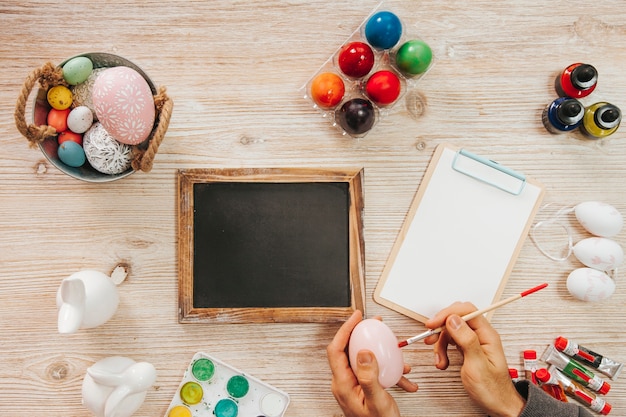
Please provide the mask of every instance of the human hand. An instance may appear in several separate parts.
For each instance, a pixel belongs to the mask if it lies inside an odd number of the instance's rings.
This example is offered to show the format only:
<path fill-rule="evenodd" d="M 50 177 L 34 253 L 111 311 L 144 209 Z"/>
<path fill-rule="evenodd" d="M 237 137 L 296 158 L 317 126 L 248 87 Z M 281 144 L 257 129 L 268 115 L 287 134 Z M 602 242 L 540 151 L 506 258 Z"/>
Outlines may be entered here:
<path fill-rule="evenodd" d="M 347 350 L 351 333 L 355 327 L 362 319 L 361 311 L 355 311 L 351 317 L 342 325 L 327 348 L 328 359 L 333 376 L 331 386 L 332 392 L 346 417 L 399 417 L 400 413 L 397 404 L 393 398 L 378 382 L 379 368 L 374 354 L 368 350 L 362 350 L 358 353 L 356 371 L 350 367 Z M 403 376 L 397 385 L 406 391 L 411 392 L 417 391 L 418 387 Z M 405 364 L 403 374 L 410 372 L 410 367 Z"/>
<path fill-rule="evenodd" d="M 507 363 L 499 335 L 483 315 L 465 322 L 460 317 L 477 309 L 473 304 L 457 302 L 441 311 L 425 323 L 427 327 L 432 329 L 445 325 L 445 330 L 438 335 L 434 335 L 425 339 L 425 343 L 434 346 L 436 368 L 445 369 L 450 365 L 447 350 L 448 345 L 455 344 L 463 357 L 463 363 L 461 369 L 461 380 L 470 398 L 492 417 L 518 417 L 525 405 L 525 400 L 516 390 L 509 376 Z"/>

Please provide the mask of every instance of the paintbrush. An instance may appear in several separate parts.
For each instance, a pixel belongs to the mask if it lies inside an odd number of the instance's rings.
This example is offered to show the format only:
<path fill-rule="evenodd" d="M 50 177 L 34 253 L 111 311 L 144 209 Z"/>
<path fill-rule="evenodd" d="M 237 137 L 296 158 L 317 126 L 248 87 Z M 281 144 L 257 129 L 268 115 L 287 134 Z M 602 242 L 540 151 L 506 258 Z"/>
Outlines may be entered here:
<path fill-rule="evenodd" d="M 538 291 L 548 286 L 547 282 L 516 295 L 500 301 L 482 309 L 473 312 L 463 316 L 462 321 L 468 321 L 495 309 L 517 300 L 528 295 Z M 435 334 L 439 333 L 446 328 L 442 326 L 435 329 L 431 329 L 403 341 L 399 342 L 398 346 L 401 348 Z"/>

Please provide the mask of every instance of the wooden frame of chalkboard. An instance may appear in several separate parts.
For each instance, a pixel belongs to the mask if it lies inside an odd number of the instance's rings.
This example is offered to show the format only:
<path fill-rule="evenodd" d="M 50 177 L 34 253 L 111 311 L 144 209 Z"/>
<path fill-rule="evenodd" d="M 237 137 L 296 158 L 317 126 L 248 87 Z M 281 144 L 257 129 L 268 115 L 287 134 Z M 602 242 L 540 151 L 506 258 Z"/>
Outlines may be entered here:
<path fill-rule="evenodd" d="M 364 266 L 362 170 L 326 170 L 302 168 L 263 168 L 259 169 L 184 169 L 178 171 L 178 195 L 179 323 L 339 322 L 346 319 L 357 309 L 365 312 Z"/>

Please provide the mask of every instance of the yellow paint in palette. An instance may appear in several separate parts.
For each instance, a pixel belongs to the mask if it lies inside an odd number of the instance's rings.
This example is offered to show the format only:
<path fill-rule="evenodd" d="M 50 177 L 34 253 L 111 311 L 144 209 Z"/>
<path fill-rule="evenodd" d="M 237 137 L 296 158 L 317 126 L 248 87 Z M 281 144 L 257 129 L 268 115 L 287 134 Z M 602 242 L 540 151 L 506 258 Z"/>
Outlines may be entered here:
<path fill-rule="evenodd" d="M 290 401 L 288 394 L 264 382 L 244 373 L 229 365 L 202 352 L 196 353 L 184 374 L 183 379 L 169 407 L 165 417 L 233 417 L 255 416 L 264 417 L 283 417 Z"/>
<path fill-rule="evenodd" d="M 186 406 L 182 405 L 178 405 L 171 408 L 167 415 L 167 417 L 192 417 L 192 413 L 191 412 Z"/>
<path fill-rule="evenodd" d="M 202 400 L 203 396 L 203 390 L 201 386 L 197 383 L 192 381 L 189 381 L 183 385 L 183 386 L 180 390 L 180 398 L 187 404 L 191 405 L 198 404 Z"/>

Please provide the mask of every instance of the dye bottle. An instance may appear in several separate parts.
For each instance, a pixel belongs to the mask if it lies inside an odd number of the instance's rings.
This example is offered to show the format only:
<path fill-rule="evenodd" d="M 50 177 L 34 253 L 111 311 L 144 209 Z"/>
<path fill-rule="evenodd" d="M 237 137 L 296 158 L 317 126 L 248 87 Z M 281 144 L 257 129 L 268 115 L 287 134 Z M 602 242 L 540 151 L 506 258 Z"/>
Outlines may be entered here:
<path fill-rule="evenodd" d="M 592 65 L 580 63 L 576 63 L 565 68 L 561 74 L 556 78 L 555 87 L 557 94 L 561 97 L 565 97 L 580 98 L 585 97 L 592 93 L 596 87 L 598 78 L 597 70 Z"/>
<path fill-rule="evenodd" d="M 542 116 L 542 121 L 546 129 L 551 133 L 555 134 L 570 131 L 579 127 L 582 123 L 585 110 L 583 105 L 576 99 L 567 97 L 560 97 L 548 105 L 544 110 Z"/>
<path fill-rule="evenodd" d="M 598 102 L 586 108 L 583 119 L 581 130 L 590 137 L 594 139 L 607 137 L 615 132 L 618 128 L 621 121 L 621 110 L 616 106 L 607 102 Z"/>

